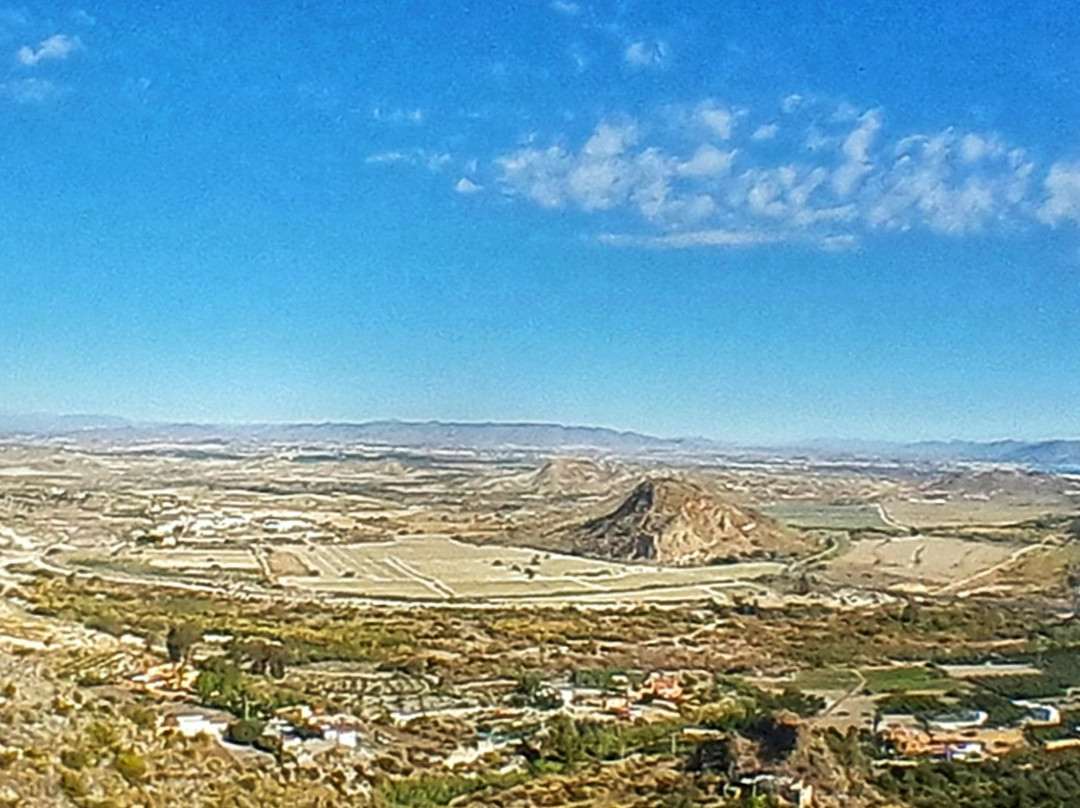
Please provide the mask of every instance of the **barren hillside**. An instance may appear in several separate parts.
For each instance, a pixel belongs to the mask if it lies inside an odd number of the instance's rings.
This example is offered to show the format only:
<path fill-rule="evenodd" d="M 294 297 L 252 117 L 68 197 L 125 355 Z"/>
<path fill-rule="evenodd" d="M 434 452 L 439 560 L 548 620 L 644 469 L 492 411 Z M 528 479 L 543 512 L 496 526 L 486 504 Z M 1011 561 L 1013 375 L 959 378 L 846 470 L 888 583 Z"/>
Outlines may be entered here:
<path fill-rule="evenodd" d="M 642 481 L 620 506 L 612 512 L 566 531 L 570 549 L 580 555 L 626 561 L 651 561 L 667 565 L 684 566 L 767 555 L 792 553 L 805 548 L 805 542 L 797 535 L 765 517 L 740 508 L 693 483 L 666 478 Z"/>

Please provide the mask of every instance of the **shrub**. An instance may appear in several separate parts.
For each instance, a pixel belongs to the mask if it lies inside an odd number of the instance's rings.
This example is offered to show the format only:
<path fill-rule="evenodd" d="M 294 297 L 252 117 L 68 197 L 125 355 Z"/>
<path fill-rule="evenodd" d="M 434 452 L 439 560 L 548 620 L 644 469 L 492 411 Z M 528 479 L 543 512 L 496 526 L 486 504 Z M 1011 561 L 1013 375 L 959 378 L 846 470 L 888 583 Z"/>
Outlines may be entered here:
<path fill-rule="evenodd" d="M 134 784 L 144 779 L 148 768 L 145 759 L 133 750 L 127 750 L 119 753 L 116 757 L 114 765 L 117 770 L 129 784 Z"/>

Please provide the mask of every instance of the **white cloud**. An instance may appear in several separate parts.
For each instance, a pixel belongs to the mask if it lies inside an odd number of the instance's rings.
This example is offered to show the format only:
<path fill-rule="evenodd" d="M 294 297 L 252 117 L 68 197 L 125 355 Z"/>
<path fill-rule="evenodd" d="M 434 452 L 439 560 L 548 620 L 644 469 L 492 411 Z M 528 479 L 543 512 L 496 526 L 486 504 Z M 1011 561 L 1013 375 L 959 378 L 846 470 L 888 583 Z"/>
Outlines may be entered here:
<path fill-rule="evenodd" d="M 605 123 L 601 123 L 596 128 L 591 136 L 582 149 L 583 154 L 589 157 L 602 158 L 613 157 L 622 153 L 636 142 L 638 135 L 638 131 L 636 125 L 632 123 L 618 125 Z"/>
<path fill-rule="evenodd" d="M 455 190 L 457 193 L 467 195 L 474 194 L 482 190 L 482 186 L 465 177 L 461 177 L 455 185 Z"/>
<path fill-rule="evenodd" d="M 832 176 L 833 188 L 840 197 L 850 196 L 862 178 L 872 171 L 873 163 L 870 153 L 874 138 L 882 126 L 880 115 L 876 110 L 865 113 L 859 120 L 859 124 L 843 141 L 841 151 L 845 160 Z"/>
<path fill-rule="evenodd" d="M 719 246 L 787 240 L 832 250 L 849 249 L 872 232 L 917 230 L 954 235 L 1007 230 L 1037 219 L 1052 224 L 1068 220 L 1080 223 L 1080 162 L 1056 164 L 1045 179 L 1046 199 L 1034 198 L 1035 165 L 1024 150 L 1010 145 L 994 133 L 954 131 L 889 136 L 881 110 L 820 109 L 821 103 L 801 104 L 789 126 L 812 132 L 814 148 L 790 151 L 778 160 L 775 146 L 761 147 L 761 127 L 740 137 L 737 123 L 747 113 L 710 98 L 696 105 L 672 110 L 644 124 L 602 121 L 576 149 L 562 141 L 544 148 L 537 139 L 495 160 L 496 181 L 506 194 L 528 199 L 543 207 L 635 216 L 649 232 L 606 235 L 604 243 L 675 247 L 697 245 Z"/>
<path fill-rule="evenodd" d="M 550 208 L 573 204 L 585 210 L 606 210 L 628 202 L 636 186 L 643 186 L 647 180 L 654 185 L 650 198 L 656 199 L 656 167 L 648 165 L 654 159 L 646 154 L 635 157 L 627 153 L 639 136 L 633 123 L 600 123 L 578 153 L 570 153 L 558 145 L 545 149 L 525 148 L 497 160 L 504 185 L 512 191 L 524 194 L 542 206 Z"/>
<path fill-rule="evenodd" d="M 1022 149 L 980 148 L 975 160 L 968 136 L 949 131 L 932 135 L 914 135 L 903 138 L 895 145 L 893 162 L 877 178 L 879 189 L 869 205 L 866 217 L 872 227 L 902 230 L 923 226 L 940 233 L 959 234 L 978 232 L 993 224 L 1023 217 L 1034 167 Z"/>
<path fill-rule="evenodd" d="M 83 48 L 79 37 L 72 37 L 62 34 L 57 34 L 47 38 L 39 43 L 37 47 L 23 46 L 16 53 L 16 58 L 19 63 L 28 67 L 33 67 L 44 61 L 62 60 Z"/>
<path fill-rule="evenodd" d="M 804 97 L 798 94 L 790 94 L 783 99 L 781 103 L 781 109 L 786 114 L 792 114 L 804 105 L 805 100 Z"/>
<path fill-rule="evenodd" d="M 581 9 L 580 5 L 574 2 L 568 2 L 565 0 L 553 0 L 550 4 L 551 9 L 566 16 L 575 16 L 581 13 Z"/>
<path fill-rule="evenodd" d="M 732 136 L 736 121 L 739 114 L 726 107 L 720 105 L 715 101 L 710 99 L 700 103 L 695 111 L 695 118 L 721 140 L 729 140 Z"/>
<path fill-rule="evenodd" d="M 786 164 L 778 167 L 757 169 L 746 172 L 740 178 L 741 189 L 731 197 L 736 207 L 756 219 L 769 219 L 791 231 L 798 231 L 832 223 L 849 222 L 857 217 L 855 205 L 839 203 L 824 192 L 830 172 L 820 166 L 812 167 L 795 164 Z"/>
<path fill-rule="evenodd" d="M 1040 221 L 1053 226 L 1069 220 L 1080 224 L 1080 162 L 1057 162 L 1052 165 L 1044 182 L 1047 197 L 1038 210 L 1037 215 Z"/>
<path fill-rule="evenodd" d="M 626 62 L 636 67 L 654 67 L 659 66 L 667 60 L 670 54 L 670 49 L 666 42 L 660 41 L 649 42 L 645 41 L 637 41 L 629 43 L 624 52 L 624 58 Z"/>
<path fill-rule="evenodd" d="M 767 141 L 775 138 L 779 132 L 780 127 L 776 124 L 765 124 L 757 127 L 750 138 L 755 141 Z"/>
<path fill-rule="evenodd" d="M 961 137 L 958 150 L 961 158 L 965 163 L 976 163 L 985 158 L 999 156 L 1004 150 L 1002 144 L 995 138 L 982 136 L 972 133 L 968 133 Z"/>
<path fill-rule="evenodd" d="M 714 176 L 724 174 L 731 170 L 736 153 L 734 150 L 728 151 L 721 150 L 710 144 L 702 144 L 690 159 L 679 164 L 677 170 L 680 176 L 693 177 Z"/>

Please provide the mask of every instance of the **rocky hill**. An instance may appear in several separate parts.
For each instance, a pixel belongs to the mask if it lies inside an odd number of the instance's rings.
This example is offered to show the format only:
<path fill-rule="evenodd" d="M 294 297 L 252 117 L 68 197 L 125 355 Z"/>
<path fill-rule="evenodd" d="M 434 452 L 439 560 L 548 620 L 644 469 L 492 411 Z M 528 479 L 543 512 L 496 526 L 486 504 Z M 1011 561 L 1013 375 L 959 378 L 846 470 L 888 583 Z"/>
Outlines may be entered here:
<path fill-rule="evenodd" d="M 786 555 L 805 549 L 805 541 L 795 533 L 762 516 L 743 509 L 690 482 L 665 478 L 645 480 L 612 512 L 579 526 L 569 528 L 567 538 L 571 551 L 579 555 L 623 561 L 645 561 L 676 566 L 690 566 L 718 561 L 759 557 L 771 554 Z"/>

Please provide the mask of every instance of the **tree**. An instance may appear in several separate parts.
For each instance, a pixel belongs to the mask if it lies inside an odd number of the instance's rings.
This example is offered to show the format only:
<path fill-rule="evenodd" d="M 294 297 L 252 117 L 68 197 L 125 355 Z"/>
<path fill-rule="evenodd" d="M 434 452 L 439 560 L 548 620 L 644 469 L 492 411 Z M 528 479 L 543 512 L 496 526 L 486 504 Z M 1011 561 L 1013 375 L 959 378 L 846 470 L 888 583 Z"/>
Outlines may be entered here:
<path fill-rule="evenodd" d="M 571 718 L 564 714 L 559 714 L 549 727 L 545 745 L 556 758 L 560 760 L 569 768 L 573 768 L 582 758 L 584 749 L 581 736 L 577 726 Z"/>
<path fill-rule="evenodd" d="M 292 662 L 292 654 L 291 649 L 287 646 L 279 644 L 274 644 L 269 647 L 267 658 L 267 667 L 270 676 L 277 679 L 284 678 L 286 666 Z"/>
<path fill-rule="evenodd" d="M 196 624 L 189 621 L 178 626 L 174 625 L 170 627 L 166 640 L 166 646 L 169 658 L 174 663 L 186 662 L 193 646 L 202 639 L 203 634 L 201 628 Z"/>
<path fill-rule="evenodd" d="M 250 745 L 256 744 L 262 736 L 265 724 L 261 721 L 249 719 L 234 722 L 228 725 L 224 734 L 224 739 L 235 744 Z"/>

